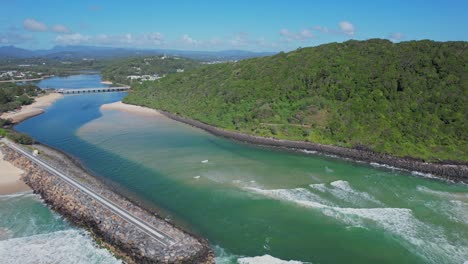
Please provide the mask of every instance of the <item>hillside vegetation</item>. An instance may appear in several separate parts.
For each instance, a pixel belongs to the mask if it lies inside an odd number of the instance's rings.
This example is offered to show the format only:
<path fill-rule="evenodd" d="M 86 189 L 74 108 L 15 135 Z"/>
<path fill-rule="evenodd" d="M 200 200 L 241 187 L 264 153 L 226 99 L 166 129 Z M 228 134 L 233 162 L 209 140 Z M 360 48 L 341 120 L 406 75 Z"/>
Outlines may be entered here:
<path fill-rule="evenodd" d="M 133 87 L 134 91 L 125 98 L 125 102 L 168 111 L 226 129 L 257 135 L 368 149 L 400 156 L 411 156 L 431 161 L 444 160 L 468 161 L 467 125 L 468 113 L 468 42 L 411 41 L 395 44 L 385 40 L 374 39 L 366 41 L 348 41 L 340 44 L 334 43 L 282 53 L 271 57 L 257 58 L 237 62 L 203 66 L 187 72 L 171 75 L 154 82 L 147 82 Z"/>
<path fill-rule="evenodd" d="M 14 83 L 0 83 L 0 114 L 2 113 L 20 108 L 23 105 L 28 105 L 34 102 L 34 97 L 45 92 L 36 86 L 31 84 L 27 84 L 21 85 Z"/>
<path fill-rule="evenodd" d="M 201 65 L 200 62 L 185 58 L 160 56 L 153 56 L 149 57 L 133 57 L 115 60 L 109 63 L 101 71 L 102 75 L 105 80 L 110 80 L 117 83 L 122 83 L 129 84 L 133 81 L 127 78 L 129 76 L 156 75 L 161 76 L 172 73 L 176 73 L 178 69 L 181 70 L 188 70 L 193 69 Z"/>

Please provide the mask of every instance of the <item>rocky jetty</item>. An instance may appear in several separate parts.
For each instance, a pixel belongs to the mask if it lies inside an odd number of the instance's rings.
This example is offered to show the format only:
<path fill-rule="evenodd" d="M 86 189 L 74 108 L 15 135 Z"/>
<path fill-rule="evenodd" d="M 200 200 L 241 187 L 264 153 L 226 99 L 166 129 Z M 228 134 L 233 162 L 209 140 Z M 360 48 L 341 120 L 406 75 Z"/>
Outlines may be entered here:
<path fill-rule="evenodd" d="M 300 150 L 304 150 L 315 151 L 326 154 L 333 155 L 354 160 L 391 166 L 409 171 L 416 171 L 421 173 L 428 174 L 455 182 L 461 182 L 468 183 L 468 165 L 465 163 L 450 164 L 445 163 L 430 163 L 417 159 L 396 157 L 388 154 L 378 153 L 364 149 L 348 148 L 330 145 L 325 145 L 309 142 L 302 141 L 284 140 L 255 136 L 237 132 L 224 130 L 192 119 L 186 118 L 169 112 L 159 111 L 164 115 L 174 120 L 182 122 L 205 130 L 215 135 L 224 137 L 244 142 L 261 145 L 290 148 Z"/>
<path fill-rule="evenodd" d="M 87 228 L 101 241 L 110 246 L 115 254 L 123 258 L 126 262 L 133 263 L 214 263 L 214 257 L 207 241 L 196 237 L 176 227 L 153 214 L 137 206 L 108 188 L 98 180 L 77 166 L 71 159 L 60 153 L 44 146 L 33 146 L 39 150 L 41 158 L 53 167 L 58 168 L 77 181 L 90 188 L 135 216 L 143 220 L 170 237 L 175 243 L 169 246 L 165 246 L 133 225 L 117 215 L 89 196 L 66 183 L 62 179 L 39 166 L 20 154 L 6 146 L 0 146 L 5 159 L 24 171 L 23 180 L 55 210 L 74 223 Z"/>

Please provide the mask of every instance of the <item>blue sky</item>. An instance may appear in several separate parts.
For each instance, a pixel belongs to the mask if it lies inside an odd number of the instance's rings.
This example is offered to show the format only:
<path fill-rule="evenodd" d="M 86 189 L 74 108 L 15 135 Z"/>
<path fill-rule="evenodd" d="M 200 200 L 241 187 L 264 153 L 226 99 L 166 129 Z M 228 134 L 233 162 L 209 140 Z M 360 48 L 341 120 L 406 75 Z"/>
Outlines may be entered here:
<path fill-rule="evenodd" d="M 197 0 L 148 1 L 86 0 L 75 1 L 65 0 L 2 0 L 0 11 L 0 46 L 11 45 L 31 49 L 49 48 L 58 45 L 87 45 L 150 48 L 167 48 L 189 50 L 215 50 L 238 49 L 258 51 L 287 51 L 299 47 L 314 46 L 325 43 L 346 41 L 352 39 L 386 38 L 396 42 L 409 40 L 430 39 L 441 41 L 458 40 L 468 40 L 468 0 L 412 1 L 352 1 L 272 0 L 268 1 L 256 0 L 209 1 Z"/>

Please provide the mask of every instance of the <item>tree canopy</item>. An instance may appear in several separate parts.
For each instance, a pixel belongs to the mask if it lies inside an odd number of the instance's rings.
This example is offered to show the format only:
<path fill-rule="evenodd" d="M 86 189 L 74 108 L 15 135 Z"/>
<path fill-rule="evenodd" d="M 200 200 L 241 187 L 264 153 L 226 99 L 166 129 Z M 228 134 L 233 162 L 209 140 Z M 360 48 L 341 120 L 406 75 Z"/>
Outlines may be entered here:
<path fill-rule="evenodd" d="M 396 44 L 386 40 L 372 39 L 365 41 L 349 41 L 342 43 L 334 43 L 308 48 L 301 48 L 288 53 L 280 53 L 274 56 L 250 59 L 237 62 L 202 66 L 183 73 L 170 75 L 156 81 L 132 85 L 133 91 L 125 98 L 125 102 L 168 111 L 226 129 L 257 135 L 368 149 L 400 156 L 409 156 L 431 160 L 468 160 L 467 126 L 468 112 L 468 42 L 409 41 Z"/>

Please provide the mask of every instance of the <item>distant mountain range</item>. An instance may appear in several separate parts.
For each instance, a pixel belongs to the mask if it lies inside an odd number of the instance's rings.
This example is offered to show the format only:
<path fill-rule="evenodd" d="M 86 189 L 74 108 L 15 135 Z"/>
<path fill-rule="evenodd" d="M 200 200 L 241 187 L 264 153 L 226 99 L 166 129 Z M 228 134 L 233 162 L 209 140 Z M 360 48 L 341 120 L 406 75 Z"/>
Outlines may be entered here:
<path fill-rule="evenodd" d="M 165 49 L 142 49 L 122 48 L 108 47 L 86 46 L 56 46 L 50 49 L 44 50 L 29 50 L 20 48 L 13 46 L 4 46 L 0 48 L 0 58 L 21 58 L 44 57 L 51 59 L 66 60 L 88 58 L 96 58 L 96 59 L 120 57 L 155 55 L 160 55 L 181 56 L 199 60 L 212 61 L 220 60 L 220 61 L 245 59 L 247 58 L 267 56 L 275 54 L 274 52 L 255 52 L 239 50 L 211 51 L 192 51 Z"/>

